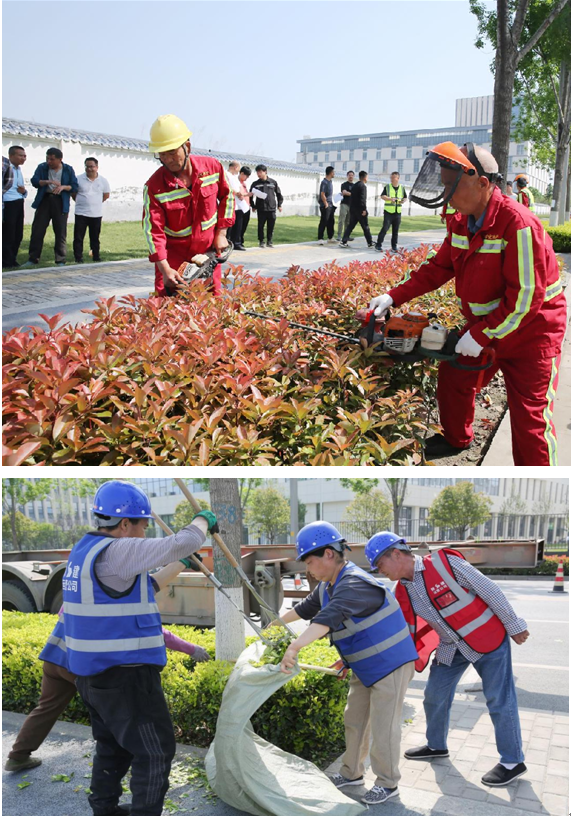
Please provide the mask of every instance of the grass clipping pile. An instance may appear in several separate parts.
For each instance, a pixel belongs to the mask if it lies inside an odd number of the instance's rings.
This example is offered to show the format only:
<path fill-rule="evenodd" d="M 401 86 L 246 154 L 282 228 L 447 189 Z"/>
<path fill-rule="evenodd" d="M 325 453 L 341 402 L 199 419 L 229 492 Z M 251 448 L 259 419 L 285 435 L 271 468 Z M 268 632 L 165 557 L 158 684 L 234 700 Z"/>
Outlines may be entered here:
<path fill-rule="evenodd" d="M 258 640 L 249 646 L 240 656 L 224 691 L 216 729 L 216 734 L 205 761 L 206 772 L 212 789 L 226 803 L 256 816 L 305 816 L 310 813 L 326 816 L 356 816 L 365 812 L 366 808 L 340 792 L 316 765 L 284 751 L 260 737 L 254 732 L 250 720 L 255 713 L 270 696 L 301 672 L 297 666 L 290 675 L 282 674 L 278 663 L 272 663 L 284 652 L 284 644 L 268 647 Z"/>

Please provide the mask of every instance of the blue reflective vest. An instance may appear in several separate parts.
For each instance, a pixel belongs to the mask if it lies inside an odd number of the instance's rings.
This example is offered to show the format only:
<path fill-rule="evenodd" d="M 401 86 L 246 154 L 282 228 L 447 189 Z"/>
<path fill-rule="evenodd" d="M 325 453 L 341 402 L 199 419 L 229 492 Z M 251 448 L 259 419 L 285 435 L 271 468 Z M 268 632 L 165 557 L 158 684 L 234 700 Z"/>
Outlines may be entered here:
<path fill-rule="evenodd" d="M 64 625 L 62 620 L 58 620 L 43 649 L 39 656 L 39 660 L 47 661 L 62 667 L 69 671 L 67 656 L 67 648 L 65 642 L 65 632 Z"/>
<path fill-rule="evenodd" d="M 88 676 L 100 673 L 118 665 L 139 664 L 166 665 L 166 652 L 160 615 L 154 596 L 151 579 L 148 573 L 138 575 L 128 592 L 118 598 L 112 598 L 102 588 L 95 575 L 95 560 L 116 539 L 88 533 L 72 549 L 62 583 L 65 619 L 65 638 L 69 671 L 81 676 Z"/>
<path fill-rule="evenodd" d="M 331 592 L 324 581 L 319 586 L 319 592 L 322 608 L 326 606 L 334 595 L 336 587 L 345 575 L 353 574 L 365 582 L 386 590 L 384 604 L 374 613 L 366 617 L 353 616 L 344 620 L 335 631 L 330 634 L 330 640 L 337 649 L 345 662 L 352 670 L 365 687 L 369 687 L 406 663 L 418 660 L 418 655 L 400 606 L 388 588 L 380 581 L 351 562 L 340 571 Z"/>

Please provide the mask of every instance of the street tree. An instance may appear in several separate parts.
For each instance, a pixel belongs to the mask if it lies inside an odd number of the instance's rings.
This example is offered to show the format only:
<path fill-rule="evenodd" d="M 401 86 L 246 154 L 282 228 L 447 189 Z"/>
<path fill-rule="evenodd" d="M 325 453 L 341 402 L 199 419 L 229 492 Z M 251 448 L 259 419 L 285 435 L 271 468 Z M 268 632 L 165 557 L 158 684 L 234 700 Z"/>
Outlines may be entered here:
<path fill-rule="evenodd" d="M 348 478 L 340 478 L 339 481 L 340 485 L 358 495 L 367 494 L 374 488 L 378 486 L 380 480 L 376 478 L 358 478 L 354 479 Z"/>
<path fill-rule="evenodd" d="M 521 515 L 526 513 L 527 509 L 527 504 L 516 492 L 513 484 L 512 483 L 510 495 L 503 502 L 498 513 L 506 515 Z"/>
<path fill-rule="evenodd" d="M 460 537 L 464 539 L 470 527 L 475 527 L 485 522 L 491 517 L 490 508 L 492 502 L 490 497 L 482 493 L 475 493 L 473 482 L 461 482 L 455 485 L 444 488 L 433 501 L 429 511 L 429 520 L 435 526 L 454 529 Z"/>
<path fill-rule="evenodd" d="M 408 487 L 408 480 L 400 478 L 385 478 L 384 480 L 392 503 L 393 513 L 393 530 L 398 533 L 400 521 L 400 515 L 406 495 Z M 359 478 L 355 479 L 345 478 L 340 478 L 340 484 L 358 495 L 368 494 L 379 484 L 380 480 L 375 478 Z"/>
<path fill-rule="evenodd" d="M 264 535 L 268 540 L 270 544 L 274 543 L 278 535 L 288 528 L 290 519 L 290 505 L 288 499 L 284 497 L 280 491 L 272 486 L 257 488 L 252 494 L 246 512 L 247 523 L 260 535 Z"/>
<path fill-rule="evenodd" d="M 494 74 L 494 102 L 492 132 L 492 152 L 498 163 L 500 172 L 506 178 L 512 120 L 512 107 L 516 74 L 521 63 L 535 47 L 566 6 L 570 0 L 497 0 L 496 8 L 491 10 L 482 0 L 470 0 L 470 9 L 478 21 L 478 36 L 475 44 L 477 48 L 483 48 L 485 40 L 489 40 L 494 48 L 494 59 L 491 67 Z M 527 24 L 531 2 L 541 20 L 533 31 Z"/>
<path fill-rule="evenodd" d="M 344 519 L 353 523 L 357 531 L 364 537 L 368 539 L 376 533 L 389 527 L 393 510 L 391 502 L 380 489 L 373 489 L 366 492 L 358 493 L 350 504 L 345 508 Z"/>
<path fill-rule="evenodd" d="M 262 485 L 264 479 L 258 478 L 238 478 L 238 484 L 240 501 L 243 517 L 244 515 L 253 491 L 254 490 Z M 192 481 L 202 487 L 204 491 L 209 491 L 210 482 L 210 478 L 193 478 Z"/>
<path fill-rule="evenodd" d="M 19 549 L 21 542 L 17 528 L 16 515 L 19 506 L 23 506 L 30 501 L 41 500 L 47 497 L 53 488 L 57 480 L 53 478 L 30 479 L 26 478 L 8 478 L 2 478 L 2 497 L 3 507 L 10 516 L 10 520 L 12 539 L 14 549 Z"/>
<path fill-rule="evenodd" d="M 238 479 L 215 478 L 210 480 L 209 490 L 212 510 L 217 517 L 220 530 L 220 535 L 236 560 L 241 564 L 242 526 L 242 515 Z M 236 660 L 245 647 L 245 633 L 244 618 L 222 593 L 215 591 L 216 655 L 216 660 Z M 214 573 L 224 586 L 234 602 L 240 609 L 244 608 L 242 586 L 236 570 L 232 567 L 213 538 L 213 551 Z"/>
<path fill-rule="evenodd" d="M 191 504 L 186 499 L 176 506 L 172 522 L 171 528 L 176 532 L 190 524 L 195 514 L 195 511 Z M 209 503 L 203 499 L 197 498 L 197 502 L 199 505 L 201 510 L 207 509 L 211 509 Z"/>

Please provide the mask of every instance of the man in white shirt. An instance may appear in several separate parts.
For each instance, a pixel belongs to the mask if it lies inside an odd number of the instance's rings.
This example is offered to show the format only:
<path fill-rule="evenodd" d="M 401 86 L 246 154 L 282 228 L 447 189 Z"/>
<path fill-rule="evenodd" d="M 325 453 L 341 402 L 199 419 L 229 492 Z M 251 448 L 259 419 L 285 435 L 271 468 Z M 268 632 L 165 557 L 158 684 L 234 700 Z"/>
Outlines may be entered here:
<path fill-rule="evenodd" d="M 110 187 L 108 181 L 98 174 L 98 159 L 89 156 L 85 161 L 85 173 L 78 177 L 79 190 L 75 196 L 75 217 L 73 250 L 76 263 L 83 263 L 83 244 L 86 231 L 89 228 L 89 239 L 93 262 L 100 262 L 100 235 L 102 218 L 103 204 L 110 196 Z"/>
<path fill-rule="evenodd" d="M 10 146 L 7 159 L 3 156 L 3 187 L 2 204 L 3 208 L 2 221 L 2 267 L 17 267 L 17 255 L 23 237 L 24 217 L 24 200 L 27 196 L 23 175 L 20 168 L 26 162 L 26 154 L 24 148 L 20 146 Z"/>
<path fill-rule="evenodd" d="M 242 201 L 240 200 L 242 196 L 242 188 L 239 177 L 240 169 L 240 163 L 236 160 L 232 160 L 229 164 L 227 176 L 228 183 L 235 196 L 235 222 L 228 232 L 228 237 L 233 244 L 235 249 L 241 249 L 241 235 L 240 235 L 242 223 L 241 218 L 238 226 L 238 212 L 242 210 Z"/>

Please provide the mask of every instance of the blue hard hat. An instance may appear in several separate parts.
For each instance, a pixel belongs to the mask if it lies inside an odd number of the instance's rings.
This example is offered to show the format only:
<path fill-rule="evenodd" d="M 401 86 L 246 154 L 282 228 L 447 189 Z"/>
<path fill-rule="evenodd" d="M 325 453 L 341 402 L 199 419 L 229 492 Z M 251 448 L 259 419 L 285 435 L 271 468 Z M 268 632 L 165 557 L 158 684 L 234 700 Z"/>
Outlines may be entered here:
<path fill-rule="evenodd" d="M 150 518 L 152 514 L 151 504 L 149 498 L 143 490 L 134 484 L 122 481 L 108 481 L 97 490 L 92 509 L 95 514 L 117 518 Z"/>
<path fill-rule="evenodd" d="M 296 540 L 297 561 L 314 552 L 329 546 L 340 551 L 344 548 L 333 546 L 343 544 L 346 540 L 337 529 L 331 524 L 325 521 L 314 521 L 304 526 L 297 535 Z"/>
<path fill-rule="evenodd" d="M 389 531 L 382 531 L 372 536 L 367 543 L 365 547 L 365 555 L 371 567 L 374 567 L 376 562 L 381 554 L 386 550 L 398 544 L 406 544 L 406 540 L 394 533 Z"/>

